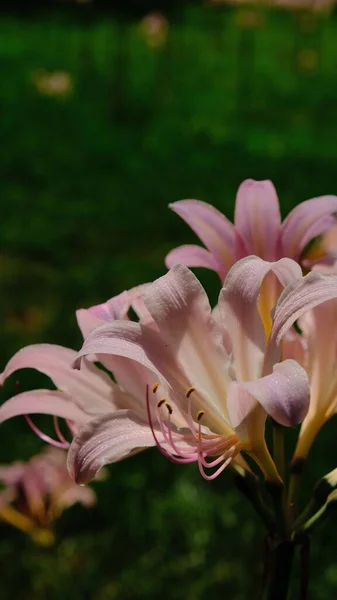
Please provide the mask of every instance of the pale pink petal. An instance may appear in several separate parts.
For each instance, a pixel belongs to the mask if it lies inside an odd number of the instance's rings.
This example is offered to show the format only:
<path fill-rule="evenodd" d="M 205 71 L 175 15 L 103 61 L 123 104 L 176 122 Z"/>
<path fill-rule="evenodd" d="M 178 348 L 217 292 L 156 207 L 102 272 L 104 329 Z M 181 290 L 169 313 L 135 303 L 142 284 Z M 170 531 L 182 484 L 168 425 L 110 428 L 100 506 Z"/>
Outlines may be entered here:
<path fill-rule="evenodd" d="M 323 249 L 325 253 L 331 256 L 336 259 L 337 257 L 337 226 L 336 224 L 328 230 L 324 236 L 322 242 Z"/>
<path fill-rule="evenodd" d="M 337 393 L 337 336 L 334 332 L 337 325 L 337 299 L 335 298 L 317 306 L 303 316 L 299 320 L 299 324 L 303 332 L 302 338 L 308 347 L 307 356 L 307 370 L 310 375 L 311 390 L 310 417 L 314 417 L 318 415 L 327 415 L 331 414 L 331 407 L 335 405 Z"/>
<path fill-rule="evenodd" d="M 202 395 L 207 394 L 211 405 L 223 416 L 225 404 L 224 400 L 229 379 L 227 372 L 229 357 L 223 345 L 223 335 L 222 330 L 211 316 L 211 308 L 205 291 L 193 273 L 184 265 L 176 264 L 169 272 L 154 282 L 148 289 L 144 297 L 144 301 L 152 317 L 157 325 L 162 339 L 168 347 L 178 362 L 190 383 Z"/>
<path fill-rule="evenodd" d="M 237 379 L 244 380 L 256 379 L 260 376 L 264 355 L 266 340 L 265 332 L 258 307 L 258 300 L 262 283 L 267 274 L 273 272 L 283 286 L 302 277 L 302 272 L 300 266 L 290 259 L 284 258 L 276 262 L 268 262 L 256 257 L 251 256 L 238 261 L 229 272 L 225 280 L 219 299 L 219 308 L 224 325 L 228 332 L 232 341 L 235 370 Z"/>
<path fill-rule="evenodd" d="M 185 265 L 188 267 L 202 267 L 217 271 L 217 264 L 211 252 L 200 246 L 194 245 L 184 245 L 174 249 L 166 256 L 165 263 L 168 268 L 171 268 L 177 262 Z"/>
<path fill-rule="evenodd" d="M 13 485 L 17 484 L 20 480 L 25 470 L 25 466 L 22 462 L 18 462 L 8 465 L 0 465 L 0 481 L 8 485 Z"/>
<path fill-rule="evenodd" d="M 146 309 L 142 300 L 142 292 L 151 284 L 143 284 L 126 291 L 125 291 L 102 304 L 91 307 L 87 309 L 80 309 L 76 311 L 76 316 L 78 324 L 84 338 L 86 337 L 91 330 L 105 322 L 110 322 L 116 320 L 128 319 L 128 311 L 133 308 L 141 321 L 145 324 L 151 324 L 150 315 Z"/>
<path fill-rule="evenodd" d="M 222 332 L 222 337 L 223 345 L 228 355 L 231 355 L 232 351 L 232 342 L 229 334 L 222 321 L 221 315 L 220 313 L 219 306 L 218 304 L 213 308 L 211 313 L 212 317 Z"/>
<path fill-rule="evenodd" d="M 78 309 L 76 312 L 76 317 L 79 328 L 82 334 L 83 338 L 86 338 L 89 333 L 95 328 L 102 324 L 103 321 L 95 314 L 88 309 Z"/>
<path fill-rule="evenodd" d="M 84 338 L 86 337 L 91 330 L 105 322 L 126 318 L 130 307 L 130 297 L 128 291 L 123 291 L 122 293 L 101 304 L 92 306 L 87 309 L 80 309 L 76 311 L 76 316 L 78 324 Z"/>
<path fill-rule="evenodd" d="M 81 407 L 77 405 L 73 398 L 62 392 L 51 390 L 47 390 L 39 389 L 18 394 L 14 396 L 1 405 L 0 410 L 0 423 L 16 416 L 28 414 L 41 414 L 54 415 L 74 422 L 78 424 L 84 424 L 91 418 Z"/>
<path fill-rule="evenodd" d="M 298 260 L 302 251 L 311 239 L 327 231 L 334 222 L 329 217 L 337 212 L 337 196 L 331 195 L 316 198 L 303 202 L 294 208 L 289 214 L 282 225 L 282 245 L 284 254 Z"/>
<path fill-rule="evenodd" d="M 265 362 L 265 372 L 268 372 L 272 364 L 278 361 L 280 353 L 279 345 L 283 337 L 294 323 L 298 319 L 309 310 L 327 301 L 337 297 L 337 275 L 322 274 L 318 272 L 312 272 L 302 278 L 288 285 L 282 293 L 276 306 L 273 317 L 273 326 L 269 340 Z"/>
<path fill-rule="evenodd" d="M 183 200 L 169 205 L 171 209 L 179 215 L 191 228 L 201 240 L 214 257 L 217 265 L 217 271 L 221 279 L 223 280 L 228 270 L 236 260 L 235 249 L 235 229 L 233 225 L 222 213 L 212 206 L 206 203 L 196 200 Z"/>
<path fill-rule="evenodd" d="M 306 339 L 292 328 L 286 334 L 283 339 L 282 344 L 282 350 L 281 352 L 283 360 L 288 359 L 293 359 L 297 362 L 307 370 L 308 364 L 308 344 Z"/>
<path fill-rule="evenodd" d="M 172 355 L 169 348 L 166 347 L 158 332 L 149 327 L 144 326 L 138 323 L 129 321 L 116 321 L 102 325 L 89 333 L 83 345 L 74 364 L 75 368 L 79 368 L 81 364 L 81 357 L 90 354 L 119 356 L 138 363 L 156 375 L 159 380 L 164 379 L 182 393 L 186 390 L 186 384 L 182 384 L 178 381 L 181 376 L 181 370 L 177 362 Z M 144 399 L 145 397 L 146 388 L 144 385 Z"/>
<path fill-rule="evenodd" d="M 38 344 L 25 347 L 15 354 L 9 361 L 0 377 L 0 386 L 11 375 L 19 369 L 28 368 L 33 368 L 50 377 L 57 388 L 76 398 L 77 402 L 82 405 L 84 409 L 94 412 L 105 412 L 111 409 L 115 387 L 109 376 L 100 369 L 87 361 L 83 361 L 83 367 L 80 372 L 74 370 L 72 366 L 77 355 L 75 351 L 61 346 L 46 344 Z"/>
<path fill-rule="evenodd" d="M 240 186 L 237 195 L 235 209 L 235 226 L 246 248 L 246 255 L 256 255 L 266 260 L 276 260 L 278 245 L 280 235 L 281 219 L 278 198 L 274 187 L 271 181 L 255 181 L 251 179 L 247 179 Z"/>
<path fill-rule="evenodd" d="M 146 283 L 138 286 L 129 290 L 130 301 L 133 309 L 137 315 L 141 324 L 151 327 L 155 327 L 153 320 L 150 315 L 144 303 L 143 299 L 143 295 L 146 291 L 153 283 Z"/>
<path fill-rule="evenodd" d="M 259 402 L 246 390 L 244 386 L 234 381 L 229 387 L 227 398 L 227 406 L 231 425 L 242 442 L 249 446 L 263 443 L 266 417 L 266 413 Z"/>
<path fill-rule="evenodd" d="M 24 477 L 22 478 L 21 485 L 25 499 L 29 508 L 29 513 L 37 518 L 37 519 L 43 515 L 45 511 L 44 497 L 45 493 L 45 483 L 42 474 L 36 467 L 32 461 L 25 466 L 27 466 Z"/>
<path fill-rule="evenodd" d="M 53 501 L 56 505 L 56 506 L 62 510 L 71 506 L 77 503 L 81 503 L 84 507 L 89 508 L 93 506 L 96 501 L 96 497 L 95 493 L 91 488 L 87 487 L 80 486 L 75 484 L 68 474 L 69 479 L 71 483 L 67 486 L 56 490 L 56 494 L 54 494 Z"/>
<path fill-rule="evenodd" d="M 302 421 L 306 415 L 309 407 L 310 393 L 309 381 L 306 371 L 295 361 L 289 359 L 275 365 L 273 369 L 273 373 L 254 381 L 244 382 L 232 383 L 228 396 L 228 409 L 230 413 L 231 419 L 239 425 L 241 420 L 246 417 L 245 412 L 237 404 L 240 399 L 240 390 L 244 390 L 259 402 L 267 413 L 278 423 L 285 426 L 292 426 L 296 425 Z M 247 411 L 252 412 L 253 402 L 247 405 Z"/>
<path fill-rule="evenodd" d="M 120 403 L 119 408 L 129 408 L 147 417 L 147 410 L 145 401 L 147 384 L 151 390 L 153 386 L 158 380 L 159 376 L 135 361 L 119 356 L 108 356 L 112 366 L 114 375 L 119 387 L 128 394 L 128 403 L 123 406 Z M 169 393 L 163 381 L 161 381 L 161 396 L 168 397 Z M 107 355 L 99 355 L 104 358 Z"/>
<path fill-rule="evenodd" d="M 78 483 L 83 484 L 89 482 L 105 464 L 116 462 L 135 452 L 155 445 L 155 441 L 149 424 L 133 411 L 127 410 L 121 410 L 109 415 L 103 416 L 91 421 L 83 427 L 73 441 L 68 452 L 68 467 L 71 477 Z M 158 431 L 158 438 L 162 439 Z"/>

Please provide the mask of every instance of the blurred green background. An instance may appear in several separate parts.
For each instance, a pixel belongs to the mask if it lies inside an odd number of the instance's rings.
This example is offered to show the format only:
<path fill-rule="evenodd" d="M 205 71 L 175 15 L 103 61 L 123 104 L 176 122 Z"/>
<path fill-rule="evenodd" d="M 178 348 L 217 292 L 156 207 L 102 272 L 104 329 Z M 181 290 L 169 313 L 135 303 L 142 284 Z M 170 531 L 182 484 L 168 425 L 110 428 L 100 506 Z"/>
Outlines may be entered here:
<path fill-rule="evenodd" d="M 214 204 L 231 218 L 238 184 L 245 178 L 272 179 L 279 193 L 283 215 L 301 200 L 336 191 L 337 127 L 337 14 L 222 6 L 179 4 L 179 8 L 164 15 L 115 14 L 96 9 L 94 3 L 27 15 L 3 13 L 0 17 L 0 171 L 1 175 L 0 264 L 2 337 L 1 366 L 22 345 L 44 341 L 80 348 L 81 340 L 74 316 L 75 309 L 105 300 L 120 291 L 163 274 L 165 253 L 180 243 L 194 242 L 193 234 L 166 205 L 181 198 L 197 198 Z M 0 524 L 0 599 L 44 600 L 69 599 L 122 600 L 157 598 L 180 600 L 255 598 L 260 581 L 264 534 L 251 509 L 234 489 L 230 472 L 210 484 L 202 480 L 195 466 L 174 466 L 153 450 L 109 468 L 109 480 L 96 484 L 99 502 L 91 512 L 74 506 L 60 518 L 56 547 L 44 550 L 10 526 Z M 336 536 L 333 525 L 317 532 L 312 550 L 311 599 L 324 600 L 337 596 Z M 1 426 L 1 462 L 27 458 L 43 446 L 20 417 Z M 313 450 L 306 480 L 307 490 L 324 473 L 336 466 L 334 422 L 329 423 Z M 198 271 L 214 302 L 219 288 L 215 274 Z M 2 401 L 11 395 L 14 385 L 9 382 L 1 393 Z M 39 386 L 44 379 L 32 374 L 26 385 Z"/>

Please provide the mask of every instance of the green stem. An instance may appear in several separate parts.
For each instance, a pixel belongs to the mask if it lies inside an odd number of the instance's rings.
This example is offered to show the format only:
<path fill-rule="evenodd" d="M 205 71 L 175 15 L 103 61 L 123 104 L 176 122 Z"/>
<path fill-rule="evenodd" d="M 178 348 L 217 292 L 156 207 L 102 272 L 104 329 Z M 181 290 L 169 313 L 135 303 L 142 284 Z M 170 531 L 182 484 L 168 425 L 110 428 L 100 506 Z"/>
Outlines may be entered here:
<path fill-rule="evenodd" d="M 276 466 L 279 473 L 282 479 L 284 479 L 285 469 L 284 446 L 284 428 L 273 420 L 273 455 Z"/>
<path fill-rule="evenodd" d="M 294 544 L 287 540 L 279 543 L 270 549 L 270 557 L 271 571 L 269 587 L 267 593 L 266 600 L 287 600 L 290 586 L 294 554 Z"/>
<path fill-rule="evenodd" d="M 238 489 L 250 502 L 263 521 L 267 529 L 271 534 L 275 529 L 275 524 L 272 511 L 265 501 L 263 497 L 259 480 L 252 474 L 246 472 L 243 474 L 235 473 L 234 477 L 234 481 Z"/>
<path fill-rule="evenodd" d="M 267 486 L 273 499 L 277 521 L 278 521 L 279 531 L 282 536 L 287 537 L 286 505 L 286 494 L 284 485 L 282 486 Z M 273 428 L 273 458 L 278 471 L 283 481 L 285 476 L 285 460 L 284 437 L 284 428 L 274 421 L 272 422 Z"/>
<path fill-rule="evenodd" d="M 300 458 L 292 461 L 291 466 L 291 473 L 289 482 L 289 486 L 287 504 L 287 518 L 289 532 L 292 528 L 297 515 L 297 502 L 301 479 L 305 465 L 305 459 Z"/>

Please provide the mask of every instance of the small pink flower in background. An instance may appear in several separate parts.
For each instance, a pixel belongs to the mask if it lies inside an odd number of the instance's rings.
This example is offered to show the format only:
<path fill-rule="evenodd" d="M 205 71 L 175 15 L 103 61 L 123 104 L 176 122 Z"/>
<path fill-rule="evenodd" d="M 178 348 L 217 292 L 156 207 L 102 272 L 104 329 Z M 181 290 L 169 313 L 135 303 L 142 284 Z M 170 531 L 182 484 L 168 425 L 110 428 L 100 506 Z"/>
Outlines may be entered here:
<path fill-rule="evenodd" d="M 70 477 L 66 465 L 66 452 L 53 448 L 47 448 L 27 462 L 17 462 L 10 465 L 0 465 L 0 481 L 5 487 L 0 493 L 0 519 L 16 527 L 32 536 L 35 541 L 43 545 L 51 545 L 54 540 L 54 523 L 65 509 L 78 502 L 89 508 L 95 503 L 95 495 L 93 490 L 76 485 Z"/>
<path fill-rule="evenodd" d="M 148 45 L 153 48 L 157 48 L 163 46 L 167 39 L 169 24 L 168 20 L 160 13 L 150 13 L 141 20 L 140 25 L 140 30 Z"/>
<path fill-rule="evenodd" d="M 308 409 L 309 395 L 308 379 L 303 369 L 293 359 L 279 362 L 281 341 L 296 319 L 307 310 L 325 300 L 337 296 L 337 279 L 311 273 L 303 279 L 300 266 L 288 258 L 270 264 L 256 257 L 249 257 L 237 263 L 228 274 L 220 296 L 216 319 L 212 317 L 207 296 L 197 279 L 185 266 L 177 265 L 166 275 L 147 287 L 143 300 L 157 328 L 144 326 L 137 323 L 116 321 L 105 324 L 92 331 L 85 340 L 80 356 L 96 354 L 100 357 L 107 355 L 112 361 L 119 360 L 127 377 L 133 378 L 136 366 L 140 375 L 138 393 L 147 386 L 146 398 L 149 424 L 156 444 L 164 455 L 178 463 L 197 462 L 202 475 L 207 479 L 214 479 L 243 449 L 257 461 L 267 479 L 279 479 L 264 440 L 264 426 L 267 413 L 283 425 L 290 426 L 302 421 Z M 151 442 L 145 439 L 146 425 L 140 422 L 139 406 L 130 410 L 104 415 L 86 424 L 72 442 L 68 457 L 70 471 L 77 481 L 86 482 L 106 463 L 115 461 L 133 451 Z M 285 289 L 276 306 L 270 336 L 265 329 L 258 308 L 258 296 L 264 277 L 271 275 L 278 278 Z M 214 472 L 208 475 L 207 470 L 214 468 Z"/>

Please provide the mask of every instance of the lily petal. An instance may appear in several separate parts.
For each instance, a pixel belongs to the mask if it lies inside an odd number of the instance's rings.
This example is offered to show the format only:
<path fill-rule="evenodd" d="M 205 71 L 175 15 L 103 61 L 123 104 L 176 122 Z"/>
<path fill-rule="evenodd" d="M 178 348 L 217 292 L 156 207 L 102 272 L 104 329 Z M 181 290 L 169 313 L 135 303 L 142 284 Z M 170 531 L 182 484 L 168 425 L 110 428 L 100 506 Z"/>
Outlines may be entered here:
<path fill-rule="evenodd" d="M 193 273 L 184 265 L 176 264 L 168 273 L 155 281 L 144 296 L 144 302 L 157 325 L 162 338 L 176 358 L 191 384 L 201 393 L 207 393 L 219 411 L 223 413 L 224 400 L 229 379 L 226 374 L 229 357 L 224 349 L 222 332 L 218 325 L 211 316 L 211 308 L 205 291 Z"/>
<path fill-rule="evenodd" d="M 258 307 L 258 300 L 262 283 L 268 273 L 274 273 L 280 283 L 284 286 L 302 277 L 301 267 L 291 259 L 284 258 L 276 262 L 267 262 L 254 255 L 240 260 L 232 268 L 225 279 L 224 286 L 219 297 L 219 308 L 224 325 L 229 333 L 232 343 L 236 374 L 237 378 L 244 381 L 257 379 L 260 375 L 264 357 L 266 338 L 265 332 Z"/>
<path fill-rule="evenodd" d="M 128 319 L 128 313 L 131 307 L 134 309 L 140 319 L 149 325 L 150 317 L 145 307 L 141 297 L 142 292 L 151 284 L 143 284 L 122 293 L 101 304 L 93 306 L 87 309 L 80 309 L 76 311 L 76 316 L 78 324 L 84 338 L 86 337 L 91 330 L 105 322 L 110 322 L 116 320 Z"/>
<path fill-rule="evenodd" d="M 148 423 L 139 417 L 136 412 L 128 410 L 120 410 L 112 414 L 106 415 L 90 421 L 86 426 L 82 427 L 79 433 L 74 439 L 68 452 L 68 467 L 70 475 L 78 483 L 83 484 L 89 482 L 105 464 L 116 462 L 135 452 L 155 445 L 155 441 Z M 162 439 L 159 431 L 158 438 Z"/>
<path fill-rule="evenodd" d="M 194 245 L 184 245 L 174 249 L 166 256 L 165 263 L 168 268 L 171 268 L 177 262 L 185 265 L 188 267 L 202 267 L 217 271 L 217 263 L 212 253 L 200 246 Z"/>
<path fill-rule="evenodd" d="M 302 278 L 288 285 L 282 293 L 275 308 L 273 319 L 273 326 L 268 344 L 265 361 L 265 372 L 268 372 L 272 364 L 278 361 L 280 353 L 279 345 L 284 336 L 297 319 L 309 310 L 327 301 L 337 297 L 337 275 L 323 274 L 316 272 L 312 272 Z"/>
<path fill-rule="evenodd" d="M 299 259 L 301 252 L 311 239 L 326 232 L 335 221 L 327 218 L 337 212 L 337 196 L 331 195 L 327 195 L 308 200 L 298 205 L 291 211 L 282 224 L 281 240 L 282 240 L 283 253 L 296 259 Z"/>
<path fill-rule="evenodd" d="M 128 321 L 116 321 L 102 325 L 95 329 L 87 336 L 75 362 L 74 367 L 78 369 L 81 365 L 81 358 L 87 354 L 110 355 L 124 358 L 138 363 L 155 374 L 159 381 L 163 380 L 179 394 L 184 394 L 189 384 L 186 376 L 182 382 L 183 375 L 180 367 L 162 340 L 158 332 L 149 327 L 144 326 L 139 323 Z M 144 386 L 144 399 L 146 389 Z"/>
<path fill-rule="evenodd" d="M 76 399 L 85 409 L 94 412 L 106 412 L 112 408 L 114 384 L 109 376 L 96 366 L 87 361 L 83 361 L 83 367 L 80 372 L 73 370 L 72 365 L 77 355 L 75 351 L 65 347 L 49 344 L 38 344 L 25 347 L 15 354 L 9 361 L 0 377 L 0 386 L 12 374 L 19 369 L 28 368 L 33 368 L 50 377 L 57 387 Z"/>
<path fill-rule="evenodd" d="M 91 418 L 81 407 L 77 405 L 73 398 L 63 392 L 52 390 L 47 390 L 39 389 L 18 394 L 14 396 L 1 405 L 0 410 L 0 423 L 16 416 L 28 414 L 45 414 L 59 417 L 73 421 L 78 424 L 84 424 Z"/>
<path fill-rule="evenodd" d="M 239 187 L 236 200 L 235 211 L 235 226 L 246 248 L 246 255 L 256 255 L 262 257 L 266 260 L 275 260 L 277 257 L 277 246 L 280 236 L 281 218 L 278 199 L 275 188 L 271 181 L 255 181 L 251 179 L 247 179 Z"/>
<path fill-rule="evenodd" d="M 273 366 L 273 373 L 257 380 L 247 382 L 233 383 L 230 396 L 229 409 L 233 420 L 235 419 L 240 411 L 239 415 L 241 420 L 246 417 L 241 407 L 238 409 L 235 405 L 235 399 L 238 393 L 236 390 L 244 390 L 257 400 L 268 414 L 278 423 L 285 426 L 293 426 L 303 421 L 308 411 L 310 398 L 310 390 L 308 377 L 306 371 L 294 360 L 289 359 L 277 364 Z M 247 410 L 251 412 L 252 408 L 251 403 L 247 403 Z"/>
<path fill-rule="evenodd" d="M 212 254 L 217 264 L 217 271 L 221 279 L 223 280 L 228 270 L 235 261 L 235 229 L 233 225 L 222 213 L 212 206 L 201 201 L 195 200 L 182 200 L 169 205 L 169 207 L 181 217 L 192 229 Z"/>

